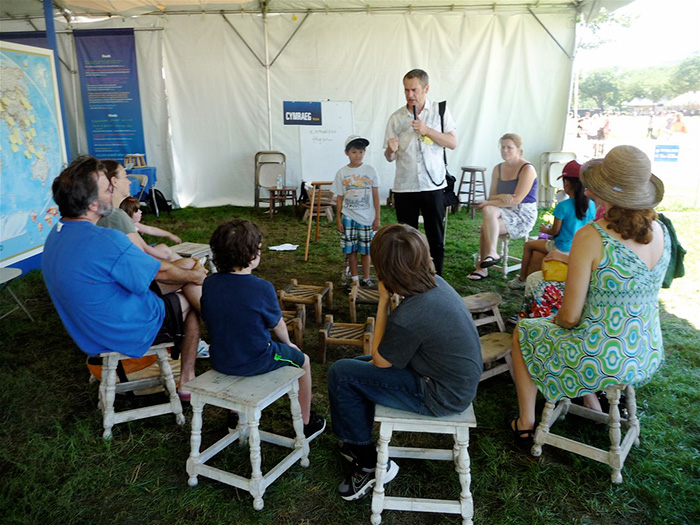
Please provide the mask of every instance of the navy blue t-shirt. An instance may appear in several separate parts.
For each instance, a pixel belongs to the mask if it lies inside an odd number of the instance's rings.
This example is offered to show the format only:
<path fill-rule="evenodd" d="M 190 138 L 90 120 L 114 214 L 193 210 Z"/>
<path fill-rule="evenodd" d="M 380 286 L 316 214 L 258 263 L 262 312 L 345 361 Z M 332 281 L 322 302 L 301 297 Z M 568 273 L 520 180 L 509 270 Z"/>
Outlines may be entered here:
<path fill-rule="evenodd" d="M 267 281 L 250 274 L 217 273 L 209 276 L 204 281 L 201 301 L 202 317 L 206 324 L 210 340 L 210 363 L 215 370 L 228 375 L 252 375 L 274 357 L 274 353 L 277 343 L 271 339 L 270 330 L 277 325 L 282 316 L 273 285 Z"/>

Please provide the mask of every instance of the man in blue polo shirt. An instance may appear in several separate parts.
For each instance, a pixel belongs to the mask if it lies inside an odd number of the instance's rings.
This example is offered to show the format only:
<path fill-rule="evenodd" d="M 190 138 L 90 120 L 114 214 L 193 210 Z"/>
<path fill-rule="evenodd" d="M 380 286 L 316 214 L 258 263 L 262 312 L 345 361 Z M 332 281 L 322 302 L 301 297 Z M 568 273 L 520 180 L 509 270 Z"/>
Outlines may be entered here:
<path fill-rule="evenodd" d="M 91 356 L 104 352 L 115 351 L 133 357 L 141 357 L 153 343 L 174 339 L 180 344 L 182 354 L 181 385 L 193 378 L 200 323 L 198 314 L 176 289 L 187 283 L 202 284 L 207 272 L 199 263 L 189 270 L 166 261 L 160 261 L 142 252 L 121 232 L 96 226 L 97 221 L 111 212 L 111 187 L 101 164 L 95 157 L 83 156 L 73 161 L 52 183 L 53 198 L 59 207 L 61 218 L 47 238 L 42 259 L 42 272 L 51 298 L 66 329 L 82 351 Z"/>

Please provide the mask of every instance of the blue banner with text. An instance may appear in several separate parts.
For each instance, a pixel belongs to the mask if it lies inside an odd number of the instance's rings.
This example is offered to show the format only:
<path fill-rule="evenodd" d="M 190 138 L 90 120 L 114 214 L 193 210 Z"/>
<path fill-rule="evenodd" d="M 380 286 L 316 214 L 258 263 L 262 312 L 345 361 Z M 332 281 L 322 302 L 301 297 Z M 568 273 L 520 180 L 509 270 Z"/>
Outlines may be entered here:
<path fill-rule="evenodd" d="M 322 106 L 321 102 L 310 102 L 288 101 L 283 101 L 283 119 L 284 125 L 322 126 Z"/>
<path fill-rule="evenodd" d="M 77 30 L 73 32 L 78 60 L 89 153 L 101 159 L 122 160 L 126 154 L 145 153 L 145 146 L 133 29 L 110 29 L 108 30 Z"/>

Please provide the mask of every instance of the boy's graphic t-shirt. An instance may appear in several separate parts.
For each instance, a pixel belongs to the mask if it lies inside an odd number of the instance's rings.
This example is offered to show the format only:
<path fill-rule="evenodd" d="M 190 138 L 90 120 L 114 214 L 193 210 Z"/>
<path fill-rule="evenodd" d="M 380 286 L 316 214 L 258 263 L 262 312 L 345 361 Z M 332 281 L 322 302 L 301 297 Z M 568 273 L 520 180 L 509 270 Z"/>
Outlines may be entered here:
<path fill-rule="evenodd" d="M 375 218 L 375 211 L 372 193 L 372 188 L 379 186 L 378 176 L 374 168 L 366 164 L 354 168 L 345 166 L 337 172 L 331 190 L 337 196 L 343 196 L 342 214 L 362 225 L 371 226 Z"/>

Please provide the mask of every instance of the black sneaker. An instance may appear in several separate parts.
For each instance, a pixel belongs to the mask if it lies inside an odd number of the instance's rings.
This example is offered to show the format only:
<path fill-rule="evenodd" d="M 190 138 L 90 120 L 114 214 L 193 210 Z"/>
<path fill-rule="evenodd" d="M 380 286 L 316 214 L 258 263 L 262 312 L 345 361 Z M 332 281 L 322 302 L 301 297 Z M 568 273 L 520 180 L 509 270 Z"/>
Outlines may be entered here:
<path fill-rule="evenodd" d="M 356 468 L 352 475 L 345 480 L 338 488 L 340 494 L 343 499 L 347 501 L 354 501 L 363 497 L 371 491 L 375 484 L 375 468 L 370 469 L 359 467 Z M 386 484 L 393 480 L 398 473 L 399 469 L 398 465 L 394 461 L 389 460 L 384 482 Z"/>
<path fill-rule="evenodd" d="M 310 415 L 309 423 L 304 425 L 303 431 L 307 441 L 311 441 L 325 430 L 326 426 L 326 420 L 322 417 L 312 412 Z"/>
<path fill-rule="evenodd" d="M 236 412 L 229 411 L 227 418 L 227 425 L 229 432 L 233 432 L 237 428 L 239 421 L 239 414 Z"/>

